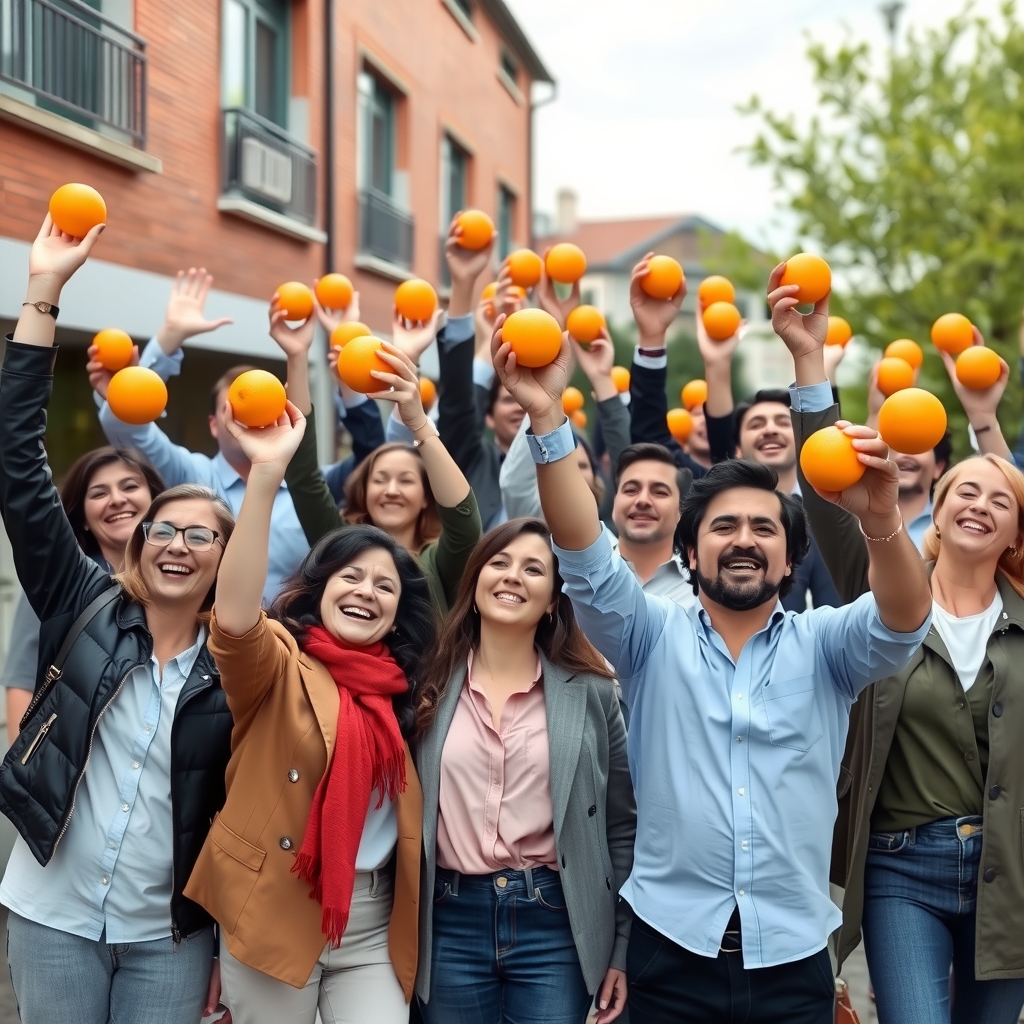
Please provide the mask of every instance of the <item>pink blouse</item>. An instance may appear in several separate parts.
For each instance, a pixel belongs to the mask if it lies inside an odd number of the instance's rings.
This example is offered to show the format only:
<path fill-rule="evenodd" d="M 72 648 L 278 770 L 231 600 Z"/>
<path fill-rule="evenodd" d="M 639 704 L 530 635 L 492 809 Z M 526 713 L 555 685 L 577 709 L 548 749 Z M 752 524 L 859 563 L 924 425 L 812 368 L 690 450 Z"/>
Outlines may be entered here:
<path fill-rule="evenodd" d="M 499 730 L 495 730 L 490 701 L 473 681 L 473 656 L 470 652 L 465 683 L 442 751 L 437 839 L 437 862 L 441 867 L 472 875 L 542 866 L 557 870 L 550 783 L 548 734 L 540 658 L 534 681 L 525 689 L 510 695 L 502 711 Z"/>

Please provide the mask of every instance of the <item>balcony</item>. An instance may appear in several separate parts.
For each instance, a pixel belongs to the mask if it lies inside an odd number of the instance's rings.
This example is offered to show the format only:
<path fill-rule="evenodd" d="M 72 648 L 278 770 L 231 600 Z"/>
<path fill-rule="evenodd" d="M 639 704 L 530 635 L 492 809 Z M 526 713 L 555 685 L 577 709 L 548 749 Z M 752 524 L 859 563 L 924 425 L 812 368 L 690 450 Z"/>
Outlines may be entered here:
<path fill-rule="evenodd" d="M 407 271 L 412 267 L 414 235 L 414 220 L 411 214 L 397 206 L 389 196 L 374 190 L 364 190 L 359 193 L 359 255 L 380 261 L 400 271 Z M 398 272 L 399 277 L 410 276 Z"/>
<path fill-rule="evenodd" d="M 140 147 L 146 139 L 146 69 L 145 40 L 78 0 L 0 0 L 0 80 L 15 88 L 4 90 L 23 97 L 32 105 L 128 143 Z"/>

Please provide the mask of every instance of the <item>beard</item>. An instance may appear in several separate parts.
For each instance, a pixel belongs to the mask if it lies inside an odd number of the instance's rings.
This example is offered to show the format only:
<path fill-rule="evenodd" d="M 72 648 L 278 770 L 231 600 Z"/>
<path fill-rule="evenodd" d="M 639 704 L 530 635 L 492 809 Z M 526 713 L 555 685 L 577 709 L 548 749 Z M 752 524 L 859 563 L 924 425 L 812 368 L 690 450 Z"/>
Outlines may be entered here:
<path fill-rule="evenodd" d="M 742 583 L 728 582 L 722 579 L 723 563 L 737 557 L 745 557 L 761 566 L 763 572 L 767 574 L 767 563 L 761 555 L 732 549 L 719 557 L 718 574 L 714 580 L 703 574 L 698 560 L 695 569 L 695 573 L 700 590 L 711 600 L 727 609 L 741 612 L 751 610 L 765 603 L 778 595 L 785 577 L 773 582 L 764 575 L 758 580 Z"/>

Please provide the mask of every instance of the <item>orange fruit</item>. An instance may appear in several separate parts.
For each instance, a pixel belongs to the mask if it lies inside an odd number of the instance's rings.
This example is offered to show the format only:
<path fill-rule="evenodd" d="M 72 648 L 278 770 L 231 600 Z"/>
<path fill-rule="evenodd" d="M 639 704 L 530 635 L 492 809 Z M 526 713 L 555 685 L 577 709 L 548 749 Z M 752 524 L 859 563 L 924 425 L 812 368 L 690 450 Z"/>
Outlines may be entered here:
<path fill-rule="evenodd" d="M 902 358 L 886 357 L 879 362 L 877 369 L 877 386 L 883 395 L 890 396 L 900 390 L 912 387 L 914 383 L 914 368 Z"/>
<path fill-rule="evenodd" d="M 548 276 L 554 281 L 567 284 L 573 284 L 584 274 L 587 264 L 586 256 L 579 247 L 571 243 L 559 243 L 552 247 L 545 258 L 545 268 Z"/>
<path fill-rule="evenodd" d="M 827 295 L 831 287 L 831 271 L 826 261 L 818 256 L 806 253 L 799 253 L 788 259 L 779 285 L 800 285 L 796 296 L 800 304 L 814 304 Z"/>
<path fill-rule="evenodd" d="M 920 388 L 906 388 L 892 395 L 882 404 L 878 418 L 878 430 L 883 440 L 895 451 L 901 454 L 912 455 L 921 454 L 934 448 L 944 435 L 947 424 L 946 412 L 940 400 L 932 394 Z"/>
<path fill-rule="evenodd" d="M 494 225 L 490 217 L 480 210 L 472 209 L 461 212 L 455 221 L 462 233 L 458 237 L 458 246 L 468 250 L 480 250 L 487 246 L 494 235 Z"/>
<path fill-rule="evenodd" d="M 368 326 L 360 322 L 353 322 L 340 323 L 332 332 L 330 338 L 330 344 L 332 348 L 342 348 L 355 337 L 372 335 L 372 332 Z"/>
<path fill-rule="evenodd" d="M 284 310 L 286 321 L 305 321 L 313 312 L 314 304 L 312 290 L 306 285 L 299 282 L 292 281 L 285 283 L 278 287 L 275 294 L 279 301 L 280 308 Z"/>
<path fill-rule="evenodd" d="M 581 410 L 577 410 L 571 414 L 570 418 L 575 427 L 581 430 L 586 427 L 588 420 L 586 413 Z"/>
<path fill-rule="evenodd" d="M 732 283 L 722 275 L 711 275 L 700 282 L 698 286 L 698 295 L 700 307 L 705 308 L 717 302 L 735 303 L 735 289 Z"/>
<path fill-rule="evenodd" d="M 620 366 L 613 366 L 610 376 L 618 391 L 621 394 L 629 391 L 631 378 L 630 372 L 627 368 Z"/>
<path fill-rule="evenodd" d="M 854 484 L 864 475 L 865 467 L 859 460 L 851 438 L 835 426 L 828 426 L 817 431 L 807 438 L 800 453 L 800 465 L 805 477 L 812 486 L 823 492 L 840 492 Z"/>
<path fill-rule="evenodd" d="M 690 410 L 697 406 L 703 405 L 707 398 L 708 391 L 706 382 L 702 379 L 694 379 L 687 383 L 683 388 L 681 392 L 681 400 L 683 405 L 686 410 Z"/>
<path fill-rule="evenodd" d="M 709 336 L 715 341 L 724 341 L 734 336 L 739 327 L 741 320 L 741 314 L 735 305 L 725 302 L 716 302 L 706 308 L 702 315 L 703 324 Z"/>
<path fill-rule="evenodd" d="M 481 300 L 491 299 L 495 296 L 497 288 L 497 282 L 491 282 L 485 286 L 481 294 Z"/>
<path fill-rule="evenodd" d="M 107 221 L 107 211 L 105 203 L 99 192 L 90 186 L 79 183 L 69 183 L 58 188 L 52 195 L 49 202 L 49 213 L 54 223 L 61 231 L 78 238 L 84 237 L 93 227 Z"/>
<path fill-rule="evenodd" d="M 971 390 L 985 390 L 996 383 L 1001 373 L 1001 365 L 1000 358 L 994 350 L 981 346 L 972 346 L 961 353 L 956 360 L 956 376 L 960 383 Z"/>
<path fill-rule="evenodd" d="M 563 391 L 562 398 L 562 406 L 565 413 L 570 416 L 584 407 L 585 401 L 583 393 L 577 388 L 570 386 Z"/>
<path fill-rule="evenodd" d="M 370 336 L 360 336 L 350 340 L 339 352 L 337 366 L 337 373 L 342 382 L 355 391 L 363 394 L 385 390 L 386 386 L 382 381 L 371 376 L 371 371 L 394 373 L 394 369 L 378 356 L 383 344 L 380 339 Z"/>
<path fill-rule="evenodd" d="M 507 258 L 508 270 L 514 284 L 523 288 L 532 288 L 539 282 L 543 268 L 543 264 L 539 255 L 529 249 L 524 248 L 511 252 Z"/>
<path fill-rule="evenodd" d="M 136 366 L 130 366 L 117 371 L 109 381 L 107 399 L 111 412 L 121 421 L 129 424 L 140 425 L 154 421 L 161 415 L 166 407 L 168 395 L 165 383 L 152 369 Z"/>
<path fill-rule="evenodd" d="M 407 320 L 415 322 L 424 322 L 430 320 L 437 306 L 437 295 L 433 287 L 426 281 L 422 279 L 414 279 L 403 282 L 396 290 L 394 300 L 395 305 L 400 315 Z"/>
<path fill-rule="evenodd" d="M 829 316 L 827 332 L 825 344 L 830 345 L 838 345 L 844 347 L 848 343 L 852 336 L 852 329 L 849 324 L 844 318 L 837 316 Z"/>
<path fill-rule="evenodd" d="M 648 261 L 648 273 L 640 279 L 641 289 L 647 294 L 658 299 L 671 299 L 677 292 L 684 279 L 683 269 L 679 262 L 671 257 L 663 255 L 655 255 Z"/>
<path fill-rule="evenodd" d="M 432 407 L 437 397 L 437 389 L 435 383 L 430 379 L 422 376 L 419 380 L 419 387 L 421 402 L 425 411 L 429 411 Z"/>
<path fill-rule="evenodd" d="M 589 344 L 595 340 L 606 325 L 605 317 L 599 310 L 590 305 L 579 305 L 568 314 L 566 321 L 566 327 L 570 335 L 578 342 L 582 344 Z"/>
<path fill-rule="evenodd" d="M 681 443 L 687 439 L 693 430 L 693 419 L 691 414 L 687 409 L 675 408 L 667 412 L 666 421 L 670 434 Z"/>
<path fill-rule="evenodd" d="M 948 313 L 939 317 L 934 323 L 931 329 L 931 338 L 933 343 L 937 348 L 954 356 L 958 355 L 967 348 L 973 345 L 973 334 L 972 325 L 968 318 L 959 313 Z"/>
<path fill-rule="evenodd" d="M 503 324 L 501 331 L 502 341 L 510 344 L 519 365 L 530 368 L 538 368 L 550 364 L 557 356 L 561 346 L 562 332 L 557 321 L 551 315 L 540 309 L 529 308 L 512 313 Z"/>
<path fill-rule="evenodd" d="M 898 339 L 887 346 L 884 353 L 885 357 L 902 359 L 911 365 L 915 369 L 919 369 L 923 364 L 924 357 L 921 347 L 911 339 Z"/>
<path fill-rule="evenodd" d="M 354 290 L 350 279 L 345 275 L 338 273 L 329 273 L 319 279 L 316 285 L 316 298 L 325 309 L 342 310 L 347 309 L 353 298 Z"/>
<path fill-rule="evenodd" d="M 250 428 L 263 428 L 273 425 L 284 412 L 287 399 L 284 386 L 275 375 L 265 370 L 253 369 L 242 373 L 233 381 L 228 390 L 228 398 L 235 420 Z"/>
<path fill-rule="evenodd" d="M 123 331 L 111 328 L 99 331 L 94 337 L 92 342 L 99 350 L 95 358 L 109 371 L 118 371 L 128 366 L 132 358 L 134 344 L 132 338 Z"/>

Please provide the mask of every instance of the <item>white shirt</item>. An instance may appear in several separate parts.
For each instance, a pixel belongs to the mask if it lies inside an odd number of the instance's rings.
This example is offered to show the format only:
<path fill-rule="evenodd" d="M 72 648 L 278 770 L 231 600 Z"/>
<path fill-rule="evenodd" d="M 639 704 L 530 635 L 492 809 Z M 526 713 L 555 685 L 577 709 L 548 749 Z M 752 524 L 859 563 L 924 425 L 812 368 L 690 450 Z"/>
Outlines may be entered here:
<path fill-rule="evenodd" d="M 688 569 L 684 566 L 680 555 L 676 552 L 669 560 L 658 567 L 647 582 L 641 580 L 632 563 L 624 559 L 640 583 L 645 593 L 666 598 L 685 608 L 696 606 L 697 600 L 690 578 Z M 618 537 L 612 540 L 613 550 L 621 556 Z"/>
<path fill-rule="evenodd" d="M 958 617 L 943 609 L 938 603 L 933 601 L 932 623 L 947 648 L 952 664 L 958 675 L 962 688 L 966 692 L 973 686 L 986 655 L 988 640 L 1003 609 L 1003 602 L 998 590 L 992 603 L 986 610 L 974 615 Z"/>
<path fill-rule="evenodd" d="M 361 872 L 371 871 L 381 868 L 388 862 L 397 843 L 398 834 L 396 809 L 394 803 L 385 797 L 383 804 L 378 809 L 377 805 L 381 795 L 378 789 L 374 789 L 371 793 L 370 801 L 355 861 L 355 870 Z"/>

